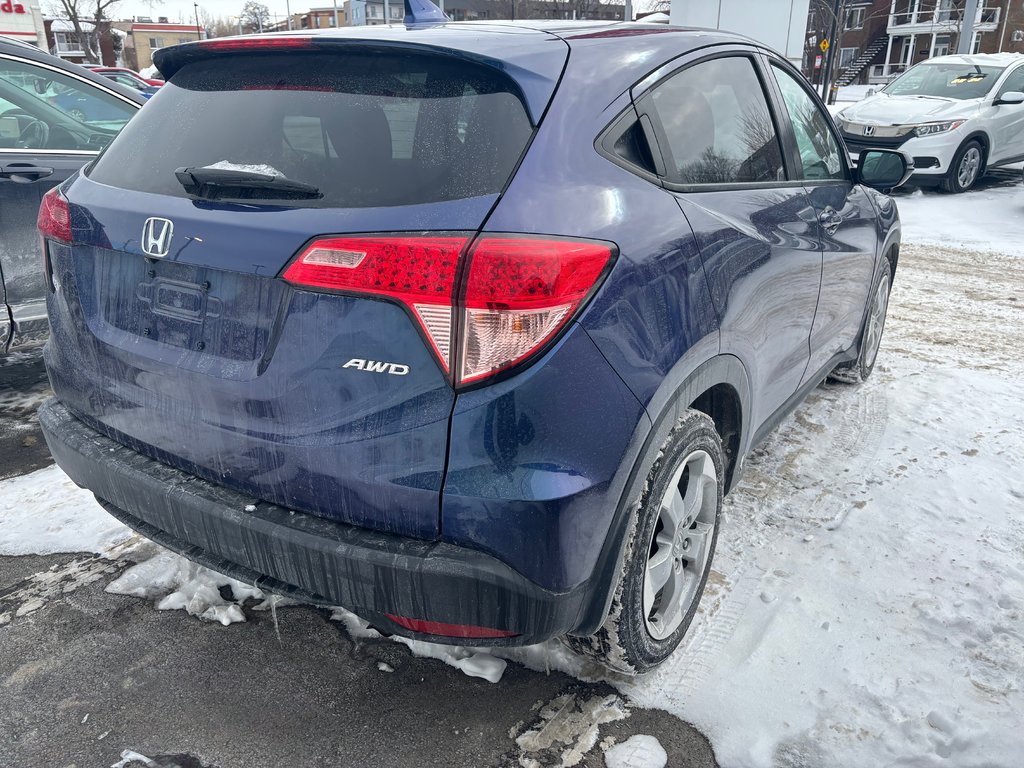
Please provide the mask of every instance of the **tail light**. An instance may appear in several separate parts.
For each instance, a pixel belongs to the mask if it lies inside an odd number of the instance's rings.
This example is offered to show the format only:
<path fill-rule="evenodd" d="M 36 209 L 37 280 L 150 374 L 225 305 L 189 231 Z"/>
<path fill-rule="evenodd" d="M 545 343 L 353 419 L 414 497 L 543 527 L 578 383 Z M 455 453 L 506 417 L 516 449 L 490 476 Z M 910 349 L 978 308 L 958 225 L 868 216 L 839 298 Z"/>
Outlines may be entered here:
<path fill-rule="evenodd" d="M 42 237 L 67 243 L 72 242 L 72 233 L 70 221 L 70 211 L 67 201 L 59 191 L 57 187 L 53 187 L 43 196 L 37 219 L 37 227 Z"/>
<path fill-rule="evenodd" d="M 392 298 L 406 307 L 418 323 L 445 372 L 451 375 L 454 385 L 472 384 L 528 361 L 553 341 L 598 287 L 613 257 L 612 245 L 600 242 L 504 235 L 484 235 L 469 245 L 469 235 L 409 236 L 396 235 L 323 238 L 313 242 L 286 268 L 283 279 L 302 287 Z"/>

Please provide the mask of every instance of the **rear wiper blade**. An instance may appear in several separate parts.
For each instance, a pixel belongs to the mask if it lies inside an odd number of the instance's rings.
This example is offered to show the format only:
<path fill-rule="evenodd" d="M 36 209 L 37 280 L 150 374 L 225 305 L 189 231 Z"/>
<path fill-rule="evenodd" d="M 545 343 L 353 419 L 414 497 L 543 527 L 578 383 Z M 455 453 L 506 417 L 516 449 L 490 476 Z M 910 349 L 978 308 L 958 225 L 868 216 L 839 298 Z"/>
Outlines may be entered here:
<path fill-rule="evenodd" d="M 315 199 L 322 198 L 323 194 L 316 186 L 303 182 L 288 179 L 284 176 L 232 169 L 223 169 L 204 167 L 186 167 L 175 170 L 175 175 L 185 191 L 191 195 L 207 199 L 231 198 L 302 199 Z"/>

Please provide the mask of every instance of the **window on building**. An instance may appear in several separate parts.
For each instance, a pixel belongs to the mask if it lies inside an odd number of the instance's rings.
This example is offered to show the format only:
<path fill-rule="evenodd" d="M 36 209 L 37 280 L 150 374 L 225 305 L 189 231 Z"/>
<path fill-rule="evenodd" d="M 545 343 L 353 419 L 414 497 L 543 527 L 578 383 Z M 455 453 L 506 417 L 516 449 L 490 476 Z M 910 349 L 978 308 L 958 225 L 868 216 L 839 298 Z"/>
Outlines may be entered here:
<path fill-rule="evenodd" d="M 155 50 L 164 47 L 164 42 L 162 37 L 149 37 L 149 45 L 151 49 Z"/>
<path fill-rule="evenodd" d="M 839 54 L 839 59 L 838 66 L 840 71 L 852 64 L 855 59 L 858 48 L 841 48 Z"/>
<path fill-rule="evenodd" d="M 950 38 L 947 34 L 946 36 L 936 36 L 933 51 L 933 56 L 944 56 L 949 54 L 950 48 Z"/>
<path fill-rule="evenodd" d="M 854 30 L 863 28 L 864 24 L 865 9 L 862 7 L 858 8 L 852 8 L 847 10 L 844 22 L 844 29 L 849 30 Z"/>
<path fill-rule="evenodd" d="M 784 178 L 781 149 L 762 86 L 750 58 L 731 55 L 701 62 L 673 75 L 655 87 L 650 98 L 665 141 L 658 140 L 665 152 L 669 180 L 686 185 L 773 182 Z"/>

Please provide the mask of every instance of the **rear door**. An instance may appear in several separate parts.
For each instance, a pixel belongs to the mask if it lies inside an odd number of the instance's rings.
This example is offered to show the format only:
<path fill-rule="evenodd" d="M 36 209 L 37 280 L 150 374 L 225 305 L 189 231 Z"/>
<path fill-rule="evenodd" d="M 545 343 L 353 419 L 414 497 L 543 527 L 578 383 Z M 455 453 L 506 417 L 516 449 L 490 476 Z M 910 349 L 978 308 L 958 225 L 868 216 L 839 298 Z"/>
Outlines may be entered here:
<path fill-rule="evenodd" d="M 76 242 L 64 258 L 55 258 L 56 282 L 75 286 L 66 309 L 58 312 L 48 363 L 58 397 L 113 437 L 174 466 L 284 506 L 375 529 L 424 538 L 436 536 L 449 421 L 455 397 L 447 367 L 455 264 L 462 249 L 482 224 L 534 130 L 516 83 L 496 68 L 430 53 L 369 51 L 348 43 L 341 51 L 245 52 L 203 58 L 183 65 L 94 166 L 67 190 Z M 281 182 L 300 192 L 276 191 Z"/>
<path fill-rule="evenodd" d="M 732 51 L 695 57 L 638 96 L 638 110 L 650 117 L 656 142 L 665 161 L 666 187 L 672 191 L 698 242 L 721 325 L 721 352 L 738 356 L 747 368 L 754 394 L 754 429 L 768 420 L 797 390 L 809 360 L 808 341 L 817 301 L 821 272 L 821 252 L 815 239 L 816 217 L 801 183 L 788 177 L 778 132 L 769 109 L 759 55 L 753 52 Z"/>
<path fill-rule="evenodd" d="M 2 237 L 0 256 L 8 306 L 22 334 L 37 336 L 45 331 L 45 293 L 35 221 L 42 195 L 94 158 L 102 148 L 137 111 L 136 105 L 85 80 L 37 62 L 9 55 L 0 55 L 0 230 Z M 82 110 L 102 115 L 103 120 L 91 121 L 69 113 L 60 104 L 73 102 Z"/>
<path fill-rule="evenodd" d="M 810 93 L 803 80 L 780 62 L 772 60 L 769 67 L 777 84 L 780 118 L 790 124 L 790 149 L 795 178 L 801 178 L 817 219 L 814 237 L 823 254 L 821 289 L 810 337 L 810 357 L 804 381 L 822 374 L 837 354 L 849 350 L 857 341 L 874 275 L 878 245 L 875 209 L 864 188 L 853 183 L 831 120 Z"/>

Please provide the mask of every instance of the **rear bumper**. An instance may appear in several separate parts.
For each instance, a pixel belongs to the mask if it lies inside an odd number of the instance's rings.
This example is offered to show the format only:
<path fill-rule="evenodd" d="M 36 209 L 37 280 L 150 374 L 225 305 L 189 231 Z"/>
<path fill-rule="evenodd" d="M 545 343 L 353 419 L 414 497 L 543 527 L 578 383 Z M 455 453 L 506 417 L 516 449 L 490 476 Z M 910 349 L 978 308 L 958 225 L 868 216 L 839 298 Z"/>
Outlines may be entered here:
<path fill-rule="evenodd" d="M 110 513 L 145 536 L 197 562 L 262 589 L 317 603 L 347 607 L 386 632 L 442 642 L 478 645 L 536 643 L 568 632 L 579 626 L 589 599 L 587 583 L 563 593 L 547 591 L 488 554 L 448 543 L 417 540 L 358 528 L 261 502 L 250 512 L 254 499 L 150 459 L 110 439 L 86 425 L 55 399 L 40 407 L 39 420 L 50 449 L 59 466 L 79 485 L 91 490 Z M 514 637 L 468 640 L 412 632 L 386 618 L 386 614 L 441 623 L 498 629 L 516 633 Z"/>

